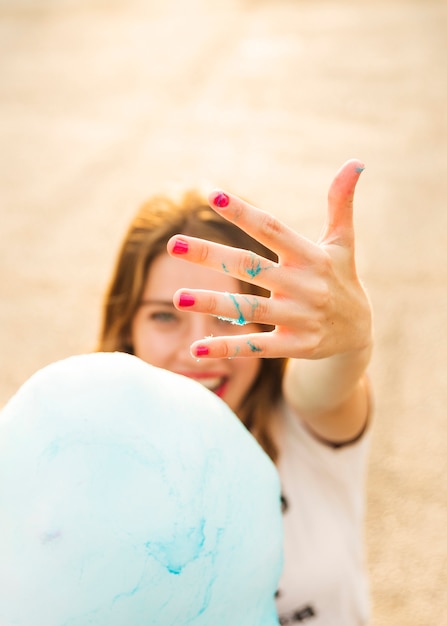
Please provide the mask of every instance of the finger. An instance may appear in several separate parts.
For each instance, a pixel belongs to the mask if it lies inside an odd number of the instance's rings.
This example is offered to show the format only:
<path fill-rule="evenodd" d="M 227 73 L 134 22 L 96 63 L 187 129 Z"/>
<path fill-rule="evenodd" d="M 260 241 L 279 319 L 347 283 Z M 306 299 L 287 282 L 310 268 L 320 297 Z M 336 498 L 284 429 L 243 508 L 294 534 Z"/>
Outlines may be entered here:
<path fill-rule="evenodd" d="M 296 358 L 318 358 L 318 354 L 313 344 L 305 340 L 301 342 L 295 337 L 292 344 L 290 335 L 273 332 L 262 332 L 233 336 L 212 337 L 197 341 L 192 344 L 190 350 L 193 357 L 198 358 L 245 358 L 249 357 L 268 358 L 282 358 L 287 355 Z"/>
<path fill-rule="evenodd" d="M 223 217 L 235 224 L 251 236 L 273 251 L 280 257 L 292 255 L 296 258 L 298 254 L 312 261 L 315 251 L 315 244 L 297 233 L 268 212 L 259 209 L 235 196 L 219 190 L 215 190 L 209 195 L 208 199 L 211 207 Z"/>
<path fill-rule="evenodd" d="M 286 329 L 298 328 L 301 338 L 308 337 L 308 341 L 313 341 L 316 336 L 320 334 L 324 327 L 331 325 L 323 311 L 318 316 L 305 301 L 292 303 L 288 300 L 269 298 L 248 294 L 225 293 L 203 290 L 190 290 L 180 289 L 173 295 L 173 302 L 177 309 L 184 311 L 200 313 L 211 315 L 231 324 L 235 330 L 230 332 L 226 329 L 221 335 L 233 335 L 237 332 L 240 336 L 245 331 L 248 335 L 253 329 L 241 329 L 237 331 L 234 326 L 243 326 L 251 324 L 264 325 L 264 330 L 272 330 L 275 326 L 281 334 L 288 334 L 287 342 L 290 342 L 291 333 Z"/>
<path fill-rule="evenodd" d="M 272 286 L 277 284 L 278 264 L 248 250 L 243 250 L 197 238 L 181 235 L 176 235 L 167 242 L 167 249 L 171 256 L 180 257 L 184 260 L 215 270 L 228 274 L 239 280 L 255 284 L 271 290 Z"/>
<path fill-rule="evenodd" d="M 208 338 L 194 342 L 191 346 L 191 354 L 197 358 L 209 357 L 214 358 L 256 357 L 262 357 L 266 355 L 268 347 L 262 340 L 262 337 L 271 333 L 257 333 L 250 334 L 233 337 L 228 337 Z"/>
<path fill-rule="evenodd" d="M 203 290 L 192 290 L 180 289 L 173 295 L 173 302 L 177 309 L 211 315 L 240 326 L 253 323 L 274 326 L 288 327 L 292 325 L 298 325 L 303 332 L 315 328 L 317 322 L 311 322 L 309 306 L 307 308 L 305 303 L 301 304 L 294 303 L 292 307 L 289 301 L 281 300 L 248 294 L 225 293 Z"/>
<path fill-rule="evenodd" d="M 271 325 L 275 323 L 271 321 L 274 314 L 270 299 L 259 296 L 254 296 L 247 294 L 241 294 L 225 293 L 202 290 L 187 290 L 181 289 L 176 292 L 173 297 L 173 304 L 180 310 L 187 310 L 191 312 L 197 312 L 211 315 L 240 326 L 252 323 L 261 324 L 267 324 Z"/>
<path fill-rule="evenodd" d="M 328 198 L 328 208 L 326 221 L 322 236 L 320 238 L 319 243 L 326 244 L 336 244 L 348 247 L 353 247 L 354 243 L 353 206 L 354 194 L 357 182 L 364 168 L 364 164 L 355 158 L 346 162 L 337 173 L 329 189 Z"/>

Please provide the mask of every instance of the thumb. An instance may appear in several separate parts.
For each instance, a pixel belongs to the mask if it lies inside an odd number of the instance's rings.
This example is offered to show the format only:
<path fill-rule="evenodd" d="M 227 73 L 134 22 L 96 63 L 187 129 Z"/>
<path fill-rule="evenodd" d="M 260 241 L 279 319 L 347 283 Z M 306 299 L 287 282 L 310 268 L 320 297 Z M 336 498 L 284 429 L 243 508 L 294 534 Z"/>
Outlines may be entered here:
<path fill-rule="evenodd" d="M 335 176 L 328 193 L 328 208 L 326 222 L 319 243 L 326 244 L 336 244 L 350 247 L 354 245 L 353 206 L 354 194 L 357 182 L 364 168 L 364 164 L 357 159 L 351 159 L 342 166 Z"/>

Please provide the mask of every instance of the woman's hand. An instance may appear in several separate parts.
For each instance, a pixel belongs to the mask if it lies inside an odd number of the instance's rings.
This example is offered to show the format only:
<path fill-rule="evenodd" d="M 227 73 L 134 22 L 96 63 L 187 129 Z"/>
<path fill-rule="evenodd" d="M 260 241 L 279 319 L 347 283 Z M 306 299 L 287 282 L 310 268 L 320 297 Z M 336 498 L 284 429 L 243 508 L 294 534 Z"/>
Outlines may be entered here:
<path fill-rule="evenodd" d="M 170 254 L 188 261 L 229 274 L 235 278 L 262 286 L 271 292 L 270 299 L 247 294 L 228 294 L 211 291 L 187 290 L 195 299 L 195 304 L 187 310 L 233 319 L 238 323 L 253 323 L 275 325 L 275 331 L 209 338 L 195 342 L 190 348 L 194 356 L 206 356 L 216 358 L 253 356 L 264 357 L 289 357 L 299 359 L 320 359 L 340 354 L 370 350 L 372 332 L 371 309 L 367 295 L 357 275 L 355 261 L 353 215 L 353 201 L 355 186 L 364 167 L 359 160 L 350 160 L 344 164 L 335 177 L 329 189 L 327 219 L 321 236 L 316 243 L 305 238 L 268 213 L 254 207 L 234 196 L 221 192 L 215 192 L 209 196 L 210 205 L 220 214 L 278 254 L 279 260 L 275 263 L 251 252 L 181 235 L 173 237 L 167 245 Z M 180 309 L 181 290 L 174 295 L 174 304 Z"/>

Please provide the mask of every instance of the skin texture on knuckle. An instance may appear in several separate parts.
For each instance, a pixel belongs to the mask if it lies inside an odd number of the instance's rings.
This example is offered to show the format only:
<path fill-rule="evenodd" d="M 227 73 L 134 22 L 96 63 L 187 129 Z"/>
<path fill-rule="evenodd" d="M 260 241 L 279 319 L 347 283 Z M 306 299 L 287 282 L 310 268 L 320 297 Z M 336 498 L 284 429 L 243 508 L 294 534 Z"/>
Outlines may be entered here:
<path fill-rule="evenodd" d="M 312 270 L 315 276 L 315 279 L 318 279 L 326 281 L 331 280 L 335 273 L 334 261 L 330 254 L 325 250 L 320 250 L 318 254 L 317 260 L 310 269 Z"/>
<path fill-rule="evenodd" d="M 247 251 L 242 254 L 236 267 L 237 277 L 241 280 L 246 282 L 250 282 L 256 278 L 258 274 L 262 271 L 261 259 L 256 255 L 252 252 Z"/>
<path fill-rule="evenodd" d="M 312 360 L 322 358 L 323 354 L 322 349 L 323 339 L 321 335 L 317 333 L 312 333 L 308 338 L 308 340 L 305 345 L 303 357 Z"/>
<path fill-rule="evenodd" d="M 238 202 L 233 202 L 235 203 L 230 203 L 230 207 L 232 210 L 232 220 L 234 223 L 238 223 L 243 216 L 244 210 L 244 209 L 243 205 Z"/>
<path fill-rule="evenodd" d="M 299 357 L 307 359 L 317 359 L 321 357 L 324 348 L 325 340 L 327 334 L 323 317 L 320 319 L 316 319 L 308 320 L 307 323 L 303 323 L 303 330 L 299 344 Z"/>
<path fill-rule="evenodd" d="M 200 245 L 198 249 L 197 254 L 198 261 L 202 264 L 206 262 L 209 256 L 209 249 L 208 245 L 204 243 Z"/>
<path fill-rule="evenodd" d="M 275 217 L 268 213 L 262 213 L 259 217 L 258 225 L 260 233 L 268 239 L 274 237 L 276 238 L 282 231 L 282 225 Z"/>
<path fill-rule="evenodd" d="M 217 297 L 212 293 L 210 293 L 207 298 L 204 304 L 203 311 L 205 313 L 212 315 L 218 315 L 220 314 L 219 307 L 219 302 Z"/>
<path fill-rule="evenodd" d="M 320 320 L 325 318 L 332 309 L 334 304 L 334 294 L 325 277 L 313 276 L 305 275 L 297 285 L 297 289 L 296 293 L 300 293 L 300 300 L 304 311 L 307 311 L 307 315 L 309 320 L 313 318 Z"/>
<path fill-rule="evenodd" d="M 316 284 L 316 288 L 313 293 L 313 305 L 319 314 L 324 318 L 326 317 L 326 312 L 332 310 L 333 306 L 333 295 L 326 282 L 322 280 Z"/>
<path fill-rule="evenodd" d="M 215 341 L 213 347 L 217 354 L 215 355 L 221 358 L 228 358 L 232 356 L 232 352 L 227 342 L 225 341 L 218 341 L 220 342 Z"/>
<path fill-rule="evenodd" d="M 248 276 L 247 270 L 249 261 L 249 253 L 243 253 L 240 258 L 236 268 L 237 274 L 237 278 L 241 280 L 247 280 Z"/>
<path fill-rule="evenodd" d="M 250 315 L 246 318 L 255 323 L 266 323 L 270 324 L 273 323 L 269 320 L 270 308 L 270 303 L 268 300 L 258 297 L 260 298 L 252 298 L 251 301 L 252 302 L 251 306 Z"/>

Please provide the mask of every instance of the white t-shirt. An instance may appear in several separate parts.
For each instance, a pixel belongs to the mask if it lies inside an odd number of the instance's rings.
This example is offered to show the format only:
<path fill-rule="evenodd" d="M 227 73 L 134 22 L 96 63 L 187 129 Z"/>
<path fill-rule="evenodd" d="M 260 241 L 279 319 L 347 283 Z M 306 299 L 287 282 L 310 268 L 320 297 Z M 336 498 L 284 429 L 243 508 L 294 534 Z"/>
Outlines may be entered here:
<path fill-rule="evenodd" d="M 364 494 L 366 464 L 369 438 L 367 433 L 354 443 L 337 448 L 322 443 L 310 433 L 291 410 L 284 407 L 282 411 L 282 424 L 280 438 L 281 453 L 278 464 L 284 500 L 284 568 L 277 595 L 277 606 L 281 624 L 287 625 L 304 624 L 308 626 L 363 626 L 368 623 L 369 613 L 368 587 L 365 570 L 363 542 Z"/>

